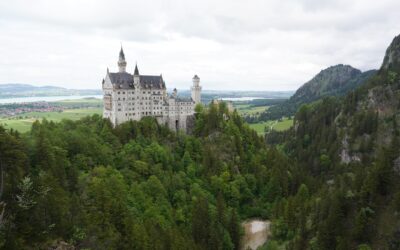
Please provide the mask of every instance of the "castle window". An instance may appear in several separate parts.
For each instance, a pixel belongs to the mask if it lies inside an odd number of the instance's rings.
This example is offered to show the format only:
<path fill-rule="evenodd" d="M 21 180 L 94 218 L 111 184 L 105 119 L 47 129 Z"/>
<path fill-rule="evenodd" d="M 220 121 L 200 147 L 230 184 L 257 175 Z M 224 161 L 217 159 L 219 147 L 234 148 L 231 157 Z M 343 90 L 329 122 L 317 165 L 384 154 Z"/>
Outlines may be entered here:
<path fill-rule="evenodd" d="M 125 92 L 122 93 L 125 94 Z"/>
<path fill-rule="evenodd" d="M 118 111 L 121 111 L 121 109 L 118 109 Z"/>
<path fill-rule="evenodd" d="M 120 94 L 120 92 L 117 93 Z"/>

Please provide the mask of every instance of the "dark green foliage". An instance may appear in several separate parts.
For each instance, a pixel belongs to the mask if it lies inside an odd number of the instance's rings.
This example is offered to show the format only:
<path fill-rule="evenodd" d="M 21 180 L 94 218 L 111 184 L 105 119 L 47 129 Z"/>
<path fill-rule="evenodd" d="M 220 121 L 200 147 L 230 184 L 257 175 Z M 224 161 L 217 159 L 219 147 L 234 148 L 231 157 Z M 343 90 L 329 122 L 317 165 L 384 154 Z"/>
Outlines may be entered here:
<path fill-rule="evenodd" d="M 270 153 L 260 137 L 246 125 L 237 113 L 229 113 L 224 103 L 217 105 L 211 105 L 206 109 L 198 107 L 195 136 L 172 132 L 165 127 L 158 125 L 154 119 L 146 118 L 139 122 L 127 122 L 113 129 L 108 120 L 102 119 L 97 115 L 77 121 L 49 122 L 36 122 L 29 133 L 22 136 L 14 132 L 0 128 L 0 162 L 4 176 L 1 208 L 4 212 L 0 236 L 1 247 L 5 249 L 47 248 L 61 239 L 80 248 L 107 249 L 239 249 L 241 235 L 240 220 L 249 216 L 264 216 L 268 214 L 264 197 L 257 198 L 271 180 L 275 172 L 280 174 L 278 185 L 285 185 L 273 197 L 278 198 L 287 192 L 287 163 L 279 170 L 281 155 L 275 151 Z"/>
<path fill-rule="evenodd" d="M 397 37 L 387 52 L 382 69 L 359 88 L 342 97 L 329 97 L 300 107 L 295 115 L 294 128 L 288 131 L 266 136 L 267 142 L 277 145 L 299 168 L 290 168 L 289 186 L 300 181 L 306 185 L 301 185 L 296 195 L 290 192 L 282 195 L 286 198 L 275 202 L 272 210 L 274 217 L 272 227 L 273 238 L 281 242 L 285 242 L 288 249 L 397 249 L 399 245 L 398 239 L 400 220 L 398 214 L 400 206 L 400 145 L 399 140 L 400 80 L 398 76 L 400 72 L 399 63 L 399 37 Z M 278 179 L 279 173 L 274 173 L 274 180 Z"/>

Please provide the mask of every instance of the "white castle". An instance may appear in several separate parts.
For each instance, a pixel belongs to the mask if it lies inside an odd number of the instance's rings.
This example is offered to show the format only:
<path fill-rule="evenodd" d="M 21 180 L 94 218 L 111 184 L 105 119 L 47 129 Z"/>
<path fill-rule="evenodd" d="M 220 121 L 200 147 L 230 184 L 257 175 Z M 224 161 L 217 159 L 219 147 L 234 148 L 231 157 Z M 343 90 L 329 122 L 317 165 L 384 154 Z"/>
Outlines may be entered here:
<path fill-rule="evenodd" d="M 170 129 L 186 131 L 188 120 L 193 118 L 195 105 L 201 102 L 201 92 L 200 79 L 196 74 L 193 78 L 193 85 L 191 88 L 191 98 L 182 98 L 178 97 L 176 88 L 171 95 L 167 93 L 165 84 L 162 75 L 140 75 L 136 64 L 134 74 L 126 73 L 126 67 L 127 63 L 125 57 L 122 47 L 121 47 L 118 64 L 119 72 L 115 73 L 110 73 L 107 67 L 107 73 L 102 82 L 104 111 L 102 117 L 110 119 L 114 126 L 130 120 L 139 120 L 143 117 L 149 116 L 155 117 L 160 124 L 166 124 Z"/>

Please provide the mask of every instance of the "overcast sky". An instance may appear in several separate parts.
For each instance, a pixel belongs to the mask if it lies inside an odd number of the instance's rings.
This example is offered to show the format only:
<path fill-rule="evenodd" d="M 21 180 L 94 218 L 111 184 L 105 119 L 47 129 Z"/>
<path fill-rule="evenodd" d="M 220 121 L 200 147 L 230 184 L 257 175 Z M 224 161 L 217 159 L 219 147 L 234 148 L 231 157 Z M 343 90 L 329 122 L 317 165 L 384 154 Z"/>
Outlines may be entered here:
<path fill-rule="evenodd" d="M 128 71 L 133 71 L 136 60 L 141 74 L 162 74 L 169 88 L 188 89 L 194 74 L 199 74 L 204 89 L 243 90 L 294 90 L 324 68 L 340 63 L 349 64 L 364 71 L 379 67 L 383 59 L 384 53 L 394 36 L 400 34 L 400 0 L 394 0 L 262 0 L 258 1 L 248 0 L 201 0 L 196 1 L 182 0 L 143 0 L 139 1 L 95 0 L 14 0 L 10 1 L 0 0 L 0 83 L 28 83 L 36 85 L 53 85 L 71 88 L 100 88 L 108 66 L 111 71 L 117 71 L 118 53 L 122 42 L 128 64 Z"/>

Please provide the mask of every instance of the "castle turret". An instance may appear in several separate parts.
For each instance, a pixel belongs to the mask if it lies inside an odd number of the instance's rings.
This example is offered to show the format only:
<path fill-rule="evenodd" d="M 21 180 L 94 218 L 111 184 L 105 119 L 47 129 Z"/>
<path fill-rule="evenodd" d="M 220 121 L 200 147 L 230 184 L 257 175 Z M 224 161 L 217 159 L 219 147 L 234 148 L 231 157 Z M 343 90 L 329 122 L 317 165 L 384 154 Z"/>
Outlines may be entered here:
<path fill-rule="evenodd" d="M 140 80 L 140 77 L 138 67 L 136 63 L 133 77 L 134 79 L 134 84 L 139 84 Z"/>
<path fill-rule="evenodd" d="M 195 75 L 192 80 L 193 82 L 193 86 L 191 88 L 191 96 L 193 100 L 196 104 L 201 103 L 201 92 L 202 88 L 199 84 L 200 82 L 200 78 L 196 75 Z"/>
<path fill-rule="evenodd" d="M 125 59 L 125 57 L 122 46 L 121 45 L 121 49 L 119 55 L 118 68 L 119 66 L 119 72 L 126 72 L 126 67 L 127 63 Z"/>

